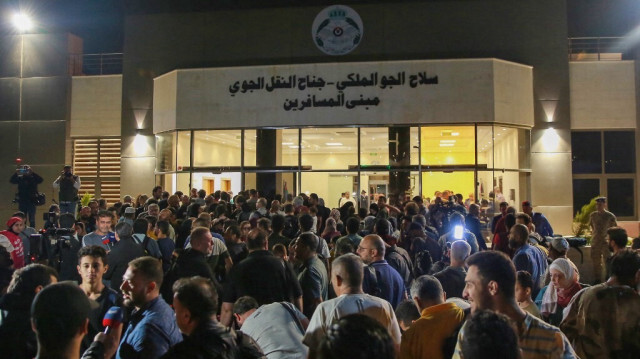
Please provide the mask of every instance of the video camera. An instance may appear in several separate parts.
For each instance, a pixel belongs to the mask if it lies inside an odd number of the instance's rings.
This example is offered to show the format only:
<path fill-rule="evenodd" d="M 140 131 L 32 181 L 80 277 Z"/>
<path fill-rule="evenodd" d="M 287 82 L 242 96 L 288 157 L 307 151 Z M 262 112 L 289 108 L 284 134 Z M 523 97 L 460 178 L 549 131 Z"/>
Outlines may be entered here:
<path fill-rule="evenodd" d="M 60 218 L 60 214 L 56 212 L 47 212 L 43 213 L 43 221 L 51 223 L 56 224 Z"/>
<path fill-rule="evenodd" d="M 61 217 L 57 212 L 49 212 L 43 214 L 43 219 L 53 224 L 51 228 L 42 229 L 35 234 L 30 235 L 30 257 L 32 262 L 37 262 L 41 260 L 47 260 L 52 252 L 54 248 L 58 247 L 58 249 L 71 247 L 71 241 L 70 237 L 75 234 L 75 230 L 74 226 L 75 220 L 72 215 L 70 216 L 65 215 Z"/>

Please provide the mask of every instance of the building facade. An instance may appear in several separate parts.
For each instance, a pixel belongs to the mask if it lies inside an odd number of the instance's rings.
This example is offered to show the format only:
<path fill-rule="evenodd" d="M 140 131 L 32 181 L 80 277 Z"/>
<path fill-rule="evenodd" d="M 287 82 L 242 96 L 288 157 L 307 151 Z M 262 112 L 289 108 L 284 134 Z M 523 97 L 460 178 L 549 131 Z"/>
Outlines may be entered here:
<path fill-rule="evenodd" d="M 249 138 L 257 131 L 276 141 L 278 137 L 299 130 L 300 146 L 345 142 L 334 139 L 344 130 L 353 143 L 359 128 L 360 148 L 352 147 L 346 160 L 331 165 L 305 158 L 305 148 L 299 148 L 299 164 L 293 164 L 301 173 L 295 181 L 290 174 L 296 168 L 279 168 L 277 155 L 259 165 L 282 171 L 290 190 L 314 191 L 326 181 L 328 203 L 337 202 L 341 191 L 370 188 L 363 175 L 367 154 L 382 154 L 381 166 L 399 165 L 401 170 L 371 174 L 372 181 L 385 181 L 397 174 L 405 180 L 393 190 L 425 189 L 423 195 L 432 197 L 431 189 L 448 189 L 446 184 L 461 180 L 468 184 L 459 191 L 475 192 L 474 178 L 485 179 L 482 188 L 485 197 L 497 186 L 513 204 L 526 197 L 552 218 L 564 218 L 563 223 L 570 223 L 573 212 L 571 198 L 571 166 L 566 3 L 554 1 L 528 2 L 436 2 L 351 4 L 364 23 L 361 43 L 349 54 L 338 56 L 327 55 L 318 49 L 311 35 L 312 23 L 325 6 L 131 16 L 125 22 L 122 130 L 122 186 L 125 193 L 145 192 L 157 180 L 151 175 L 156 168 L 155 135 L 176 130 L 176 152 L 180 149 L 182 130 L 193 130 L 194 143 L 199 141 L 200 130 L 237 131 L 220 135 Z M 415 110 L 401 113 L 402 103 L 384 98 L 376 108 L 351 110 L 334 108 L 313 108 L 299 112 L 284 111 L 282 103 L 268 107 L 251 107 L 259 104 L 284 101 L 277 93 L 255 100 L 243 95 L 247 111 L 239 112 L 231 104 L 224 109 L 207 94 L 228 89 L 235 81 L 252 80 L 250 75 L 271 72 L 277 76 L 306 75 L 326 78 L 328 82 L 341 81 L 360 64 L 366 65 L 360 76 L 371 73 L 370 68 L 380 68 L 379 76 L 395 74 L 395 61 L 408 61 L 416 69 L 425 61 L 438 60 L 423 68 L 438 77 L 439 83 L 418 89 L 429 100 L 411 99 L 411 94 L 398 95 Z M 449 132 L 468 133 L 467 153 L 475 156 L 478 137 L 490 131 L 487 143 L 495 141 L 499 126 L 513 128 L 514 133 L 531 131 L 530 140 L 515 141 L 515 146 L 528 152 L 521 163 L 482 166 L 483 158 L 460 160 L 458 168 L 447 168 L 445 163 L 419 156 L 408 156 L 408 163 L 397 164 L 389 160 L 395 149 L 369 151 L 362 146 L 362 131 L 368 127 L 387 128 L 387 139 L 396 137 L 388 128 L 401 127 L 406 148 L 412 149 L 411 134 L 429 137 L 428 125 L 442 126 L 468 125 Z M 192 167 L 183 161 L 175 165 L 175 181 L 182 189 L 188 180 L 185 168 L 221 173 L 226 163 L 197 163 L 199 156 L 193 146 Z M 254 177 L 258 188 L 265 183 L 278 190 L 285 180 L 263 179 L 250 168 L 244 184 L 250 188 Z M 214 89 L 206 85 L 214 83 L 221 68 L 235 74 Z M 469 91 L 438 91 L 464 84 L 462 73 L 471 73 Z M 494 75 L 492 70 L 472 70 L 475 65 L 492 68 L 497 65 L 510 64 L 503 75 Z M 511 86 L 528 87 L 528 101 L 517 103 L 519 91 L 512 91 Z M 307 132 L 332 129 L 318 137 L 319 144 L 306 139 Z M 228 167 L 255 167 L 249 153 L 244 163 Z M 553 126 L 551 146 L 546 146 L 545 136 Z M 175 114 L 175 126 L 169 125 L 166 114 Z M 417 166 L 435 165 L 436 171 L 425 171 Z M 530 74 L 509 74 L 514 68 L 526 72 L 528 67 Z M 141 167 L 149 174 L 146 180 L 139 179 Z M 175 106 L 166 93 L 173 91 L 176 95 Z M 528 81 L 518 81 L 511 76 L 530 76 Z M 446 77 L 447 72 L 461 75 L 458 80 Z M 394 88 L 385 93 L 390 96 L 403 90 Z M 437 66 L 447 67 L 441 75 Z M 295 143 L 295 138 L 278 143 Z M 249 149 L 252 143 L 239 143 Z M 433 133 L 449 130 L 434 128 Z M 328 192 L 330 186 L 341 189 Z"/>
<path fill-rule="evenodd" d="M 331 206 L 336 206 L 341 192 L 432 197 L 435 191 L 448 189 L 480 199 L 503 198 L 519 209 L 521 200 L 531 199 L 535 209 L 547 215 L 558 233 L 570 234 L 573 212 L 596 194 L 609 195 L 611 205 L 626 219 L 637 220 L 637 68 L 633 46 L 620 50 L 602 49 L 616 61 L 600 61 L 591 48 L 580 58 L 570 51 L 567 2 L 554 0 L 534 1 L 452 1 L 343 3 L 358 14 L 360 37 L 354 50 L 342 55 L 328 55 L 318 47 L 313 21 L 328 7 L 339 17 L 350 10 L 319 2 L 313 6 L 211 10 L 206 12 L 162 12 L 132 14 L 126 18 L 122 74 L 113 76 L 80 76 L 70 79 L 66 160 L 75 159 L 84 149 L 95 158 L 100 149 L 119 145 L 119 177 L 108 160 L 115 153 L 107 149 L 104 170 L 89 168 L 97 192 L 127 194 L 149 193 L 154 184 L 161 184 L 170 191 L 197 188 L 237 191 L 256 187 L 267 193 L 317 192 Z"/>

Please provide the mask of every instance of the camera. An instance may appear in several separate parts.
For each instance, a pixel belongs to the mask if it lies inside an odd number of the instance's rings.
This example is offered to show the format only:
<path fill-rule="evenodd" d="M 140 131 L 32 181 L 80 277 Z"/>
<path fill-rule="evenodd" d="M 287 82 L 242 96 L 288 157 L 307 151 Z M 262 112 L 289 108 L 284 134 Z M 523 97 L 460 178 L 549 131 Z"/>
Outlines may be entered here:
<path fill-rule="evenodd" d="M 58 222 L 60 214 L 56 212 L 46 212 L 44 213 L 43 214 L 43 220 L 46 222 L 52 223 L 56 224 Z"/>
<path fill-rule="evenodd" d="M 73 174 L 70 172 L 65 172 L 64 175 L 65 177 L 69 178 L 73 177 Z"/>
<path fill-rule="evenodd" d="M 57 246 L 69 248 L 71 247 L 71 242 L 69 237 L 75 233 L 75 229 L 71 228 L 54 228 L 44 229 L 40 230 L 37 234 L 30 235 L 30 251 L 29 255 L 32 263 L 39 262 L 43 260 L 48 260 L 53 248 Z"/>
<path fill-rule="evenodd" d="M 49 260 L 63 249 L 71 248 L 72 243 L 71 240 L 75 233 L 74 223 L 76 218 L 69 214 L 64 214 L 61 216 L 55 212 L 48 212 L 43 215 L 45 221 L 48 221 L 54 225 L 46 229 L 42 229 L 36 234 L 30 235 L 30 251 L 29 255 L 32 262 L 36 262 L 44 260 Z"/>
<path fill-rule="evenodd" d="M 18 166 L 17 170 L 18 176 L 23 176 L 28 174 L 29 172 L 29 167 L 28 165 L 24 165 L 22 166 Z"/>

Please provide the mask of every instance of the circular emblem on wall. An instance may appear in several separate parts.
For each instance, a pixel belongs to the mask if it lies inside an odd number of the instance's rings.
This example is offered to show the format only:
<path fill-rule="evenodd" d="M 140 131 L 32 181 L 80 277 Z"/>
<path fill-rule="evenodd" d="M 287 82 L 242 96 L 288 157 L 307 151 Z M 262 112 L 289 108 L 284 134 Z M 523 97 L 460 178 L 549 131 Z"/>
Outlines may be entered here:
<path fill-rule="evenodd" d="M 362 39 L 363 33 L 363 24 L 361 19 L 357 12 L 348 6 L 340 5 L 335 5 L 323 9 L 316 17 L 312 26 L 312 37 L 314 42 L 319 49 L 326 54 L 331 55 L 343 55 L 352 51 L 358 46 Z"/>

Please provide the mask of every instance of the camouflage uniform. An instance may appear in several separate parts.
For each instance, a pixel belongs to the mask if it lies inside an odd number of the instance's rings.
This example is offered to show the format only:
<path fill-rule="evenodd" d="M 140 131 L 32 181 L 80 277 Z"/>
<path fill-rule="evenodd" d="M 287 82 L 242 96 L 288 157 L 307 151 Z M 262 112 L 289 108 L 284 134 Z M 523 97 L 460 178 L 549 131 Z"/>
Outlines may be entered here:
<path fill-rule="evenodd" d="M 583 290 L 577 293 L 566 310 L 567 315 L 560 325 L 561 330 L 565 333 L 579 357 L 584 358 L 637 358 L 640 351 L 640 295 L 628 286 L 610 286 L 603 283 Z"/>
<path fill-rule="evenodd" d="M 596 283 L 601 282 L 602 270 L 602 262 L 608 258 L 611 254 L 609 250 L 607 240 L 606 242 L 607 231 L 609 228 L 617 225 L 615 214 L 605 210 L 603 212 L 593 211 L 590 216 L 590 225 L 592 229 L 591 250 L 591 256 L 593 267 L 594 278 Z"/>

